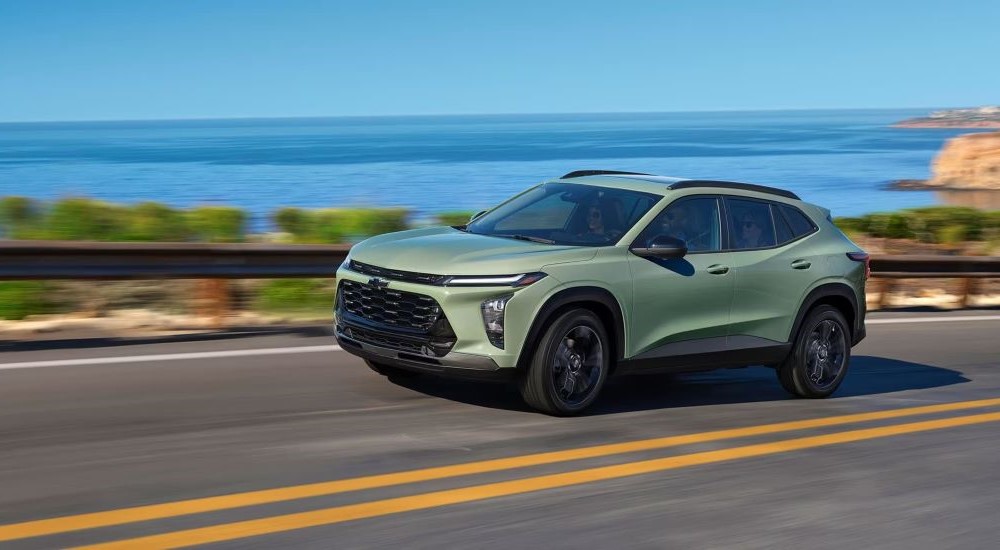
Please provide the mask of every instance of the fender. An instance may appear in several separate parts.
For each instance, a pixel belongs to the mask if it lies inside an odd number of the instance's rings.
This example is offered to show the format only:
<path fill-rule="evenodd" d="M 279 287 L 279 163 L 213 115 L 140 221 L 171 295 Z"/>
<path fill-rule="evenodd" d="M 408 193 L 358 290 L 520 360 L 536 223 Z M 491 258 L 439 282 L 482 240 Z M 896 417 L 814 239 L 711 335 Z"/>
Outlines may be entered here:
<path fill-rule="evenodd" d="M 812 307 L 825 298 L 833 296 L 846 299 L 850 303 L 853 314 L 853 321 L 851 329 L 852 335 L 852 346 L 860 342 L 865 336 L 865 327 L 864 323 L 865 313 L 865 307 L 859 308 L 857 297 L 853 289 L 845 283 L 834 282 L 822 284 L 808 293 L 802 302 L 796 315 L 788 341 L 792 342 L 797 334 L 806 314 Z"/>
<path fill-rule="evenodd" d="M 560 310 L 581 302 L 596 302 L 605 307 L 611 314 L 611 326 L 607 327 L 609 333 L 614 340 L 614 352 L 613 359 L 617 362 L 623 358 L 625 347 L 624 319 L 621 306 L 611 292 L 603 288 L 590 286 L 568 288 L 557 292 L 547 299 L 532 322 L 523 346 L 520 351 L 517 362 L 518 368 L 524 368 L 544 330 L 546 329 L 553 314 Z M 609 320 L 601 318 L 607 325 Z"/>

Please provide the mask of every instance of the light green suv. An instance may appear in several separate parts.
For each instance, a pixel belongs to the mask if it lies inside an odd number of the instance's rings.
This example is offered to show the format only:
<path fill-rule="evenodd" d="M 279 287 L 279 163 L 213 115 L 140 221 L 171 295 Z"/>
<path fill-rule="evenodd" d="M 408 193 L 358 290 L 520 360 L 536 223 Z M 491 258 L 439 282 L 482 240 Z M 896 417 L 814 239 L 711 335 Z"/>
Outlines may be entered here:
<path fill-rule="evenodd" d="M 579 413 L 592 403 L 611 374 L 698 370 L 753 365 L 773 366 L 784 389 L 801 397 L 826 397 L 836 390 L 847 372 L 851 347 L 864 338 L 865 293 L 869 257 L 834 226 L 827 210 L 804 202 L 788 191 L 744 183 L 683 179 L 627 172 L 587 170 L 542 183 L 475 217 L 466 226 L 425 228 L 375 236 L 354 246 L 337 273 L 336 336 L 343 349 L 363 358 L 374 371 L 393 378 L 421 373 L 516 380 L 528 405 L 556 416 Z"/>

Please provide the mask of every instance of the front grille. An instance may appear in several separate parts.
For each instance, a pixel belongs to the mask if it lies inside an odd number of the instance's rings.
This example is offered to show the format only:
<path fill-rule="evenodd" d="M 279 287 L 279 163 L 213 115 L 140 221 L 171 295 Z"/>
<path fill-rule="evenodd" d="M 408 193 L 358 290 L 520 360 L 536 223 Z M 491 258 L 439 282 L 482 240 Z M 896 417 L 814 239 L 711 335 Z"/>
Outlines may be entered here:
<path fill-rule="evenodd" d="M 438 286 L 443 284 L 447 277 L 443 275 L 428 274 L 398 270 L 380 267 L 356 261 L 352 259 L 349 264 L 349 269 L 358 273 L 393 280 Z"/>
<path fill-rule="evenodd" d="M 435 299 L 425 295 L 387 288 L 381 288 L 349 280 L 342 280 L 341 287 L 342 308 L 347 312 L 370 322 L 385 326 L 418 331 L 425 333 L 429 331 L 441 315 L 441 309 Z"/>

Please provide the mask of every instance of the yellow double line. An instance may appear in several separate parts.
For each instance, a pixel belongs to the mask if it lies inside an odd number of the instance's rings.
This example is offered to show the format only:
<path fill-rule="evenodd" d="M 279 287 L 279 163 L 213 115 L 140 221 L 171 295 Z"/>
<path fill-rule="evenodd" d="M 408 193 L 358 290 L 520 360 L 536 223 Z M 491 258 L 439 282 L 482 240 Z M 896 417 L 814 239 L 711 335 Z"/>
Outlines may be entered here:
<path fill-rule="evenodd" d="M 410 511 L 513 495 L 680 468 L 897 435 L 1000 421 L 1000 412 L 994 412 L 840 432 L 674 456 L 419 494 L 252 520 L 191 529 L 97 545 L 89 548 L 169 548 L 217 542 Z M 1000 405 L 1000 399 L 979 400 L 778 423 L 603 445 L 332 481 L 135 507 L 0 526 L 0 542 L 117 525 L 384 487 L 569 461 L 737 438 L 986 407 Z"/>

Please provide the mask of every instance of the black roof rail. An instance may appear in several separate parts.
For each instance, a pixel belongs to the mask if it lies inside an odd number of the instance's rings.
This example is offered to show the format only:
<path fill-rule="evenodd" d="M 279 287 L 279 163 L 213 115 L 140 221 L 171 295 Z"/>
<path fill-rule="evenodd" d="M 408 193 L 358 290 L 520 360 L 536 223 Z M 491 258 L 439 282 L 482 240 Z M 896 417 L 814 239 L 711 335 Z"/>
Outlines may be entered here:
<path fill-rule="evenodd" d="M 785 190 L 761 185 L 746 183 L 725 181 L 705 180 L 685 180 L 668 186 L 669 189 L 673 190 L 704 187 L 708 187 L 734 189 L 766 193 L 797 200 L 801 200 L 799 196 L 792 192 Z"/>
<path fill-rule="evenodd" d="M 604 170 L 577 170 L 564 175 L 559 179 L 567 179 L 579 177 L 603 175 L 652 175 L 650 174 L 626 171 Z"/>

